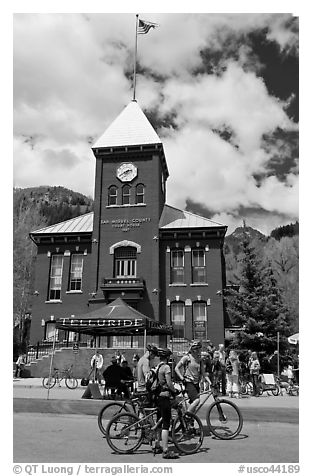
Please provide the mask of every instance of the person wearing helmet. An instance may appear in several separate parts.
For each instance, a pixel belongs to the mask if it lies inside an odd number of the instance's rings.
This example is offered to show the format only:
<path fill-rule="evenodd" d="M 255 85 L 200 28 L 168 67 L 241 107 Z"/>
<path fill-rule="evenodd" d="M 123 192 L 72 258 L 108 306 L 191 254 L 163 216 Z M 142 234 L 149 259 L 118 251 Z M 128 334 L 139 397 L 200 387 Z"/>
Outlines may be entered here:
<path fill-rule="evenodd" d="M 154 364 L 155 357 L 157 356 L 157 347 L 151 343 L 146 346 L 146 351 L 143 356 L 139 360 L 137 366 L 137 392 L 146 392 L 146 376 Z"/>
<path fill-rule="evenodd" d="M 190 401 L 190 405 L 187 412 L 193 413 L 196 408 L 199 402 L 200 384 L 201 379 L 204 378 L 209 382 L 209 379 L 205 372 L 205 368 L 204 363 L 201 357 L 201 353 L 202 345 L 200 341 L 193 341 L 190 347 L 188 354 L 182 357 L 175 367 L 175 371 L 177 375 L 184 384 L 188 396 Z"/>
<path fill-rule="evenodd" d="M 172 397 L 178 393 L 173 384 L 171 374 L 171 369 L 168 363 L 168 361 L 172 353 L 170 349 L 166 348 L 158 348 L 157 352 L 160 362 L 157 367 L 157 376 L 159 384 L 159 388 L 156 399 L 156 403 L 158 411 L 157 416 L 158 421 L 162 417 L 162 422 L 161 426 L 157 431 L 157 438 L 156 442 L 155 453 L 163 453 L 163 459 L 174 459 L 178 458 L 178 455 L 172 451 L 168 451 L 168 445 L 169 431 L 171 419 L 171 403 Z M 162 447 L 160 445 L 160 439 L 161 437 Z"/>

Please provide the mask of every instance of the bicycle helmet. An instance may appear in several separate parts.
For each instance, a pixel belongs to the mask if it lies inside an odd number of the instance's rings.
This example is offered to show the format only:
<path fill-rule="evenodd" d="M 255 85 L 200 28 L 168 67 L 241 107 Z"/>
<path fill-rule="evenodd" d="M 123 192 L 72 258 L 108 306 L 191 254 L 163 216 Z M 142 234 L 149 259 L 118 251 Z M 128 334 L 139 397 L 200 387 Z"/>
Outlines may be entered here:
<path fill-rule="evenodd" d="M 202 348 L 202 343 L 199 341 L 194 341 L 191 343 L 190 350 L 198 350 Z"/>
<path fill-rule="evenodd" d="M 146 349 L 150 352 L 156 355 L 157 355 L 157 353 L 158 349 L 156 345 L 152 344 L 147 344 Z"/>
<path fill-rule="evenodd" d="M 171 356 L 172 352 L 170 349 L 166 348 L 159 348 L 158 347 L 157 352 L 158 357 L 165 357 L 169 358 Z"/>

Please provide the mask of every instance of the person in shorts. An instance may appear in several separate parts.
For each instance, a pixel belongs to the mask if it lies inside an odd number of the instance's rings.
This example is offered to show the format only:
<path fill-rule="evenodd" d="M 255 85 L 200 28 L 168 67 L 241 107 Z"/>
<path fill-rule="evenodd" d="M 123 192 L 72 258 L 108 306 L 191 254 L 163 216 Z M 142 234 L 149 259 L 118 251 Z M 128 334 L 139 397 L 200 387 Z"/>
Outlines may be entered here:
<path fill-rule="evenodd" d="M 158 348 L 157 352 L 160 362 L 156 368 L 160 387 L 157 393 L 156 399 L 156 403 L 158 411 L 157 416 L 157 421 L 162 417 L 161 434 L 162 448 L 160 445 L 160 434 L 158 434 L 155 451 L 156 454 L 163 453 L 163 459 L 175 459 L 179 456 L 174 452 L 168 450 L 169 431 L 171 419 L 171 413 L 172 397 L 179 393 L 174 387 L 171 376 L 171 369 L 168 363 L 168 359 L 172 353 L 168 348 Z"/>
<path fill-rule="evenodd" d="M 182 357 L 176 366 L 175 371 L 177 375 L 184 384 L 190 403 L 188 410 L 188 413 L 193 413 L 199 403 L 200 383 L 203 378 L 209 382 L 209 379 L 205 372 L 205 368 L 203 360 L 201 357 L 201 353 L 202 345 L 200 341 L 194 341 L 191 345 L 188 354 Z"/>

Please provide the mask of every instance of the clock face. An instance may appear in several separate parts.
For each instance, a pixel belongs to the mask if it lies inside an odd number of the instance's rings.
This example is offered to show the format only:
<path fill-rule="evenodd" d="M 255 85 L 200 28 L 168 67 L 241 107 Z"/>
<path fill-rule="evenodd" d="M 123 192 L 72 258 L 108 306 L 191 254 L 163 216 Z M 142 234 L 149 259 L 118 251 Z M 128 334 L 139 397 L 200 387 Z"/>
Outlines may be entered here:
<path fill-rule="evenodd" d="M 130 163 L 123 163 L 118 167 L 116 172 L 117 178 L 123 182 L 129 182 L 133 180 L 137 175 L 137 168 L 134 164 Z"/>

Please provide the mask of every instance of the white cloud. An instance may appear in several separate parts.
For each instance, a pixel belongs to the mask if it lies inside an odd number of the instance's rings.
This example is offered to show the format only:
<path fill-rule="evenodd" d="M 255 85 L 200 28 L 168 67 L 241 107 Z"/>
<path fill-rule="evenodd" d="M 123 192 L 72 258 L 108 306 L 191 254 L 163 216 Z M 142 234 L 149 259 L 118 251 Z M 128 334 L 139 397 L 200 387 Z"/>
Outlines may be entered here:
<path fill-rule="evenodd" d="M 137 96 L 141 107 L 157 108 L 160 115 L 176 113 L 178 129 L 166 128 L 159 134 L 164 143 L 170 174 L 168 185 L 168 203 L 182 207 L 189 198 L 221 214 L 234 213 L 242 206 L 262 207 L 273 213 L 284 213 L 295 217 L 298 210 L 298 185 L 296 176 L 291 173 L 284 184 L 275 177 L 267 177 L 258 188 L 252 175 L 265 172 L 269 161 L 278 148 L 272 145 L 271 149 L 262 150 L 262 136 L 273 132 L 277 127 L 293 131 L 296 127 L 284 112 L 285 104 L 269 94 L 262 79 L 254 73 L 260 69 L 248 45 L 241 41 L 242 35 L 266 26 L 268 39 L 277 41 L 284 52 L 295 44 L 297 36 L 287 25 L 292 16 L 281 14 L 226 14 L 144 14 L 142 18 L 159 23 L 160 27 L 139 38 L 139 56 L 141 65 L 155 73 L 167 77 L 163 83 L 147 75 L 137 75 Z M 45 184 L 65 186 L 89 195 L 93 193 L 95 162 L 88 140 L 99 136 L 132 98 L 131 79 L 124 74 L 133 71 L 134 14 L 17 14 L 14 19 L 14 126 L 15 136 L 14 179 L 15 185 L 24 187 Z M 226 53 L 227 49 L 225 42 L 232 38 L 237 40 L 239 58 L 236 63 L 232 57 L 222 56 L 223 74 L 192 76 L 192 69 L 202 67 L 201 50 Z M 211 130 L 226 127 L 233 133 L 232 141 L 239 146 L 239 151 Z"/>

